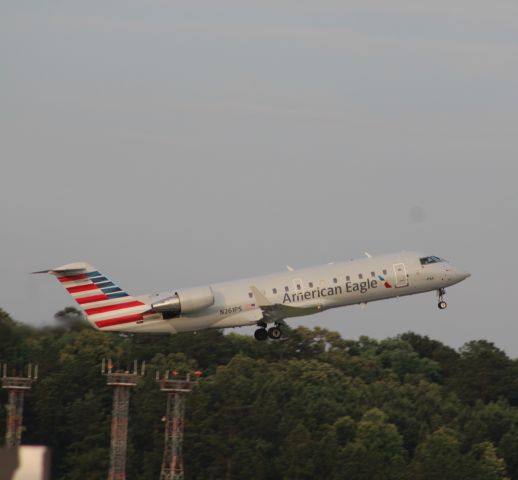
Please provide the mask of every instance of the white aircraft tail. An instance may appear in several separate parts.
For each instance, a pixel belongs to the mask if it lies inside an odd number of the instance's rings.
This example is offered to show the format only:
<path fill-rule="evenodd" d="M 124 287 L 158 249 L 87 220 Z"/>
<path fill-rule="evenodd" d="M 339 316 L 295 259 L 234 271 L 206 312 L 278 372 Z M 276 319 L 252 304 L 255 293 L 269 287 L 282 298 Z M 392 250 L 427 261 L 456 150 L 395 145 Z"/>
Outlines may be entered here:
<path fill-rule="evenodd" d="M 54 275 L 62 285 L 70 294 L 84 311 L 88 320 L 95 328 L 102 329 L 119 330 L 122 325 L 143 322 L 145 312 L 156 316 L 155 312 L 149 312 L 150 307 L 146 304 L 128 294 L 90 265 L 84 262 L 77 262 L 52 269 L 33 273 L 48 273 Z"/>

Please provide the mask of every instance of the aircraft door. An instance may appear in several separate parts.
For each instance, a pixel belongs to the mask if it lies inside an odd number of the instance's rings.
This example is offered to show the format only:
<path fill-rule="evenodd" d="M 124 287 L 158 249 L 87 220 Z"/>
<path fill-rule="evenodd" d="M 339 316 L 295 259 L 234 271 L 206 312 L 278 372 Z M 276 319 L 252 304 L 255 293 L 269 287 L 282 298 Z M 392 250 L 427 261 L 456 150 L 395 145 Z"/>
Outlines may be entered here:
<path fill-rule="evenodd" d="M 406 271 L 405 264 L 403 263 L 398 263 L 393 265 L 394 273 L 395 273 L 396 281 L 395 286 L 396 288 L 408 286 L 408 279 Z"/>

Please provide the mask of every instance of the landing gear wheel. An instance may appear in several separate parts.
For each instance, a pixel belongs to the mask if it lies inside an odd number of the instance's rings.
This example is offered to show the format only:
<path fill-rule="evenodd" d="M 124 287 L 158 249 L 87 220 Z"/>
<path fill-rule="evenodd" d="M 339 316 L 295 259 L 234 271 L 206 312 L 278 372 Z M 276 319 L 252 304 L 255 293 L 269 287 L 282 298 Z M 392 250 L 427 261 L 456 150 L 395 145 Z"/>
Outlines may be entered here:
<path fill-rule="evenodd" d="M 263 341 L 267 339 L 268 337 L 268 333 L 266 329 L 264 328 L 260 328 L 256 330 L 255 329 L 254 335 L 255 339 L 259 341 Z"/>
<path fill-rule="evenodd" d="M 442 310 L 447 308 L 447 304 L 444 300 L 443 298 L 446 292 L 444 288 L 441 288 L 437 290 L 437 294 L 439 302 L 438 303 L 438 308 Z"/>
<path fill-rule="evenodd" d="M 279 327 L 275 326 L 268 329 L 267 333 L 270 338 L 274 340 L 277 340 L 281 338 L 282 336 L 282 331 Z"/>

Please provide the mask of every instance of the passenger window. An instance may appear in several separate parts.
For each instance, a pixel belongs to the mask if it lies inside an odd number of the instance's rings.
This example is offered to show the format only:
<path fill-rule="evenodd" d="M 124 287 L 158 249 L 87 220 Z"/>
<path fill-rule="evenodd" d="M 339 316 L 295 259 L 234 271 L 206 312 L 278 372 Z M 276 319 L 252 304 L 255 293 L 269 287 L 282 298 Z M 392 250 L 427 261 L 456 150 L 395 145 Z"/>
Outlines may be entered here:
<path fill-rule="evenodd" d="M 348 274 L 346 277 L 346 281 L 349 282 L 350 281 L 350 277 Z"/>
<path fill-rule="evenodd" d="M 273 294 L 277 294 L 277 289 L 275 288 L 272 289 Z"/>
<path fill-rule="evenodd" d="M 309 284 L 308 284 L 310 288 L 313 288 L 313 282 L 309 282 Z"/>
<path fill-rule="evenodd" d="M 285 291 L 285 292 L 289 292 L 289 287 L 287 286 L 284 287 Z"/>
<path fill-rule="evenodd" d="M 371 277 L 375 278 L 376 274 L 375 276 L 375 272 L 371 272 Z"/>
<path fill-rule="evenodd" d="M 338 282 L 337 278 L 333 278 L 333 282 L 336 284 Z"/>
<path fill-rule="evenodd" d="M 363 279 L 363 274 L 359 273 L 361 274 L 358 274 L 358 277 L 360 280 Z"/>
<path fill-rule="evenodd" d="M 250 298 L 253 298 L 253 296 L 252 292 L 249 292 L 248 294 Z"/>
<path fill-rule="evenodd" d="M 385 275 L 387 275 L 387 271 L 385 268 L 383 271 L 384 276 Z"/>
<path fill-rule="evenodd" d="M 301 290 L 301 285 L 299 284 L 297 284 L 297 289 L 300 290 Z"/>

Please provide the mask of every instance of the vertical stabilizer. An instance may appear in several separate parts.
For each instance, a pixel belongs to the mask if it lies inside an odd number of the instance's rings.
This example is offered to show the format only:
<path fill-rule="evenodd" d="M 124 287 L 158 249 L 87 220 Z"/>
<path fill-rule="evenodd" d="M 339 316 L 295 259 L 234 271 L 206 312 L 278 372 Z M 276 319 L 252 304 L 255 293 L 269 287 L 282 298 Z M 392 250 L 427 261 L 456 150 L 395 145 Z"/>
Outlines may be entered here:
<path fill-rule="evenodd" d="M 149 306 L 128 294 L 89 264 L 84 262 L 77 262 L 52 269 L 33 273 L 48 273 L 55 276 L 61 284 L 70 294 L 84 311 L 89 322 L 95 327 L 100 329 L 121 330 L 120 326 L 128 326 L 133 323 L 142 323 L 145 316 L 157 317 L 156 312 L 149 312 Z"/>

